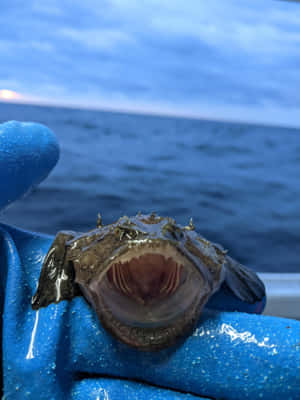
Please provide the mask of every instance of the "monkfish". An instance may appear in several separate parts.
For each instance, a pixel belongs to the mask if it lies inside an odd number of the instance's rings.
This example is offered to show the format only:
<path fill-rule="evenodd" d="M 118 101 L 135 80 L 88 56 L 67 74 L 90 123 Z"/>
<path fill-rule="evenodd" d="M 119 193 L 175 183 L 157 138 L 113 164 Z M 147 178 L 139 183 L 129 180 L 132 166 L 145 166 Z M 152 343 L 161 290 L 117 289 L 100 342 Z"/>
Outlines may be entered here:
<path fill-rule="evenodd" d="M 132 217 L 123 216 L 117 222 L 107 225 L 102 225 L 102 218 L 98 215 L 97 227 L 86 233 L 67 231 L 58 232 L 44 260 L 36 293 L 32 299 L 32 308 L 36 310 L 64 300 L 71 300 L 76 296 L 82 295 L 94 309 L 103 327 L 119 340 L 140 350 L 158 350 L 174 344 L 178 339 L 191 332 L 209 298 L 223 286 L 240 300 L 249 303 L 254 303 L 263 299 L 265 295 L 264 285 L 255 273 L 230 257 L 222 246 L 209 241 L 196 232 L 191 219 L 187 226 L 178 225 L 173 218 L 159 216 L 154 213 L 146 215 L 140 213 Z"/>

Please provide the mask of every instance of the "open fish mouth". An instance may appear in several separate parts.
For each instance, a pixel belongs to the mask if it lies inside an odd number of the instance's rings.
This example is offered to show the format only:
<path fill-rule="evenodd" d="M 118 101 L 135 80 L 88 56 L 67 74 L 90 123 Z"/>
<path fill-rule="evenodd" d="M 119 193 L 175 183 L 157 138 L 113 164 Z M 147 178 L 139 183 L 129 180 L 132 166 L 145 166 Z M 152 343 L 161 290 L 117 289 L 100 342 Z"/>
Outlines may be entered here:
<path fill-rule="evenodd" d="M 100 319 L 108 329 L 124 341 L 128 341 L 124 335 L 129 334 L 124 327 L 131 328 L 144 329 L 143 336 L 147 330 L 150 336 L 158 327 L 170 339 L 170 334 L 165 330 L 180 323 L 176 328 L 182 331 L 188 314 L 191 320 L 191 313 L 196 313 L 197 307 L 208 294 L 209 288 L 202 275 L 195 265 L 175 246 L 167 242 L 163 244 L 153 241 L 149 243 L 130 244 L 110 261 L 105 269 L 99 276 L 94 278 L 88 285 L 82 288 L 87 298 L 93 305 Z"/>
<path fill-rule="evenodd" d="M 185 266 L 187 260 L 176 250 L 171 246 L 167 246 L 162 253 L 162 246 L 152 247 L 144 246 L 137 249 L 132 249 L 112 263 L 107 273 L 107 277 L 111 285 L 120 292 L 145 306 L 153 304 L 172 295 L 185 282 L 188 277 L 188 270 Z"/>

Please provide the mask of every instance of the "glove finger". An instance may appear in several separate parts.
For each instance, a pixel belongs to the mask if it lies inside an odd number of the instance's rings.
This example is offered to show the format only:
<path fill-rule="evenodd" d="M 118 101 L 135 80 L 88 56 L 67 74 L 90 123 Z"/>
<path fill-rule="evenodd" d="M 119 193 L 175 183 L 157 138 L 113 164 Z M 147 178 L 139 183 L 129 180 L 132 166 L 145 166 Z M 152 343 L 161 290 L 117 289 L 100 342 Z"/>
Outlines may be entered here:
<path fill-rule="evenodd" d="M 98 379 L 92 378 L 87 379 L 83 379 L 75 383 L 72 389 L 71 398 L 73 400 L 96 400 L 94 399 L 113 400 L 127 399 L 134 400 L 144 399 L 151 400 L 209 400 L 208 396 L 204 398 L 191 394 L 181 393 L 167 389 L 132 381 L 107 378 L 102 378 Z"/>
<path fill-rule="evenodd" d="M 0 191 L 1 195 L 0 202 L 0 209 L 5 207 L 28 192 L 46 178 L 57 162 L 59 157 L 59 148 L 57 140 L 55 136 L 46 126 L 35 123 L 25 123 L 13 121 L 0 124 Z"/>
<path fill-rule="evenodd" d="M 299 372 L 300 358 L 300 322 L 286 319 L 233 312 L 206 312 L 200 320 L 198 326 L 191 336 L 174 348 L 163 350 L 156 353 L 142 352 L 130 348 L 114 339 L 104 331 L 93 312 L 88 311 L 89 306 L 79 298 L 72 300 L 72 306 L 69 312 L 65 314 L 69 329 L 70 341 L 68 350 L 74 363 L 72 368 L 76 373 L 93 374 L 100 377 L 104 375 L 136 380 L 188 393 L 194 393 L 201 396 L 230 399 L 245 398 L 259 399 L 290 398 L 297 398 L 300 388 L 300 376 Z"/>

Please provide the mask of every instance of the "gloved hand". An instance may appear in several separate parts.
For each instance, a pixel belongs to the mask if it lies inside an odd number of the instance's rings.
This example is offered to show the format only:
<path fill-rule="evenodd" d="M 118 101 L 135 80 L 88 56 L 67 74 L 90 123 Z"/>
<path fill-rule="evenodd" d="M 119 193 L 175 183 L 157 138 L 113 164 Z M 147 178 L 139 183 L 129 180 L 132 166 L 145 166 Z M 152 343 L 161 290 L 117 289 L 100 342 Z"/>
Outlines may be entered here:
<path fill-rule="evenodd" d="M 245 399 L 300 399 L 300 325 L 299 321 L 236 312 L 206 311 L 193 334 L 177 346 L 154 353 L 139 352 L 117 341 L 102 328 L 95 313 L 81 296 L 69 302 L 64 301 L 33 312 L 31 308 L 31 298 L 36 289 L 43 260 L 54 237 L 24 231 L 0 223 L 0 274 L 3 321 L 2 334 L 4 393 L 5 399 L 95 399 L 107 400 L 124 399 L 171 400 L 202 398 Z M 21 124 L 14 122 L 0 125 L 0 205 L 4 206 L 21 196 L 45 177 L 56 163 L 58 156 L 58 146 L 53 134 L 44 126 L 36 124 Z M 243 303 L 235 303 L 228 294 L 220 292 L 210 302 L 210 307 L 257 312 L 263 305 L 258 303 L 251 308 Z"/>

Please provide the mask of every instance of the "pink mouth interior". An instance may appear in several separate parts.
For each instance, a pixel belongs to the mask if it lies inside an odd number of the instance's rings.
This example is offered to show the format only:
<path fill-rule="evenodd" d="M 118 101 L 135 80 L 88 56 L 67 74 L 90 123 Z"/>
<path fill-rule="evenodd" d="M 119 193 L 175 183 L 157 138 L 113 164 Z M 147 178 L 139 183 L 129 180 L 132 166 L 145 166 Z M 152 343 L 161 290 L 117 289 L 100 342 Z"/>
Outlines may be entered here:
<path fill-rule="evenodd" d="M 142 304 L 150 303 L 155 300 L 159 300 L 174 293 L 183 279 L 183 270 L 182 265 L 177 264 L 173 257 L 166 258 L 162 255 L 153 253 L 147 253 L 138 257 L 134 257 L 130 261 L 122 263 L 120 262 L 113 264 L 107 273 L 108 280 L 118 291 L 135 300 Z"/>

